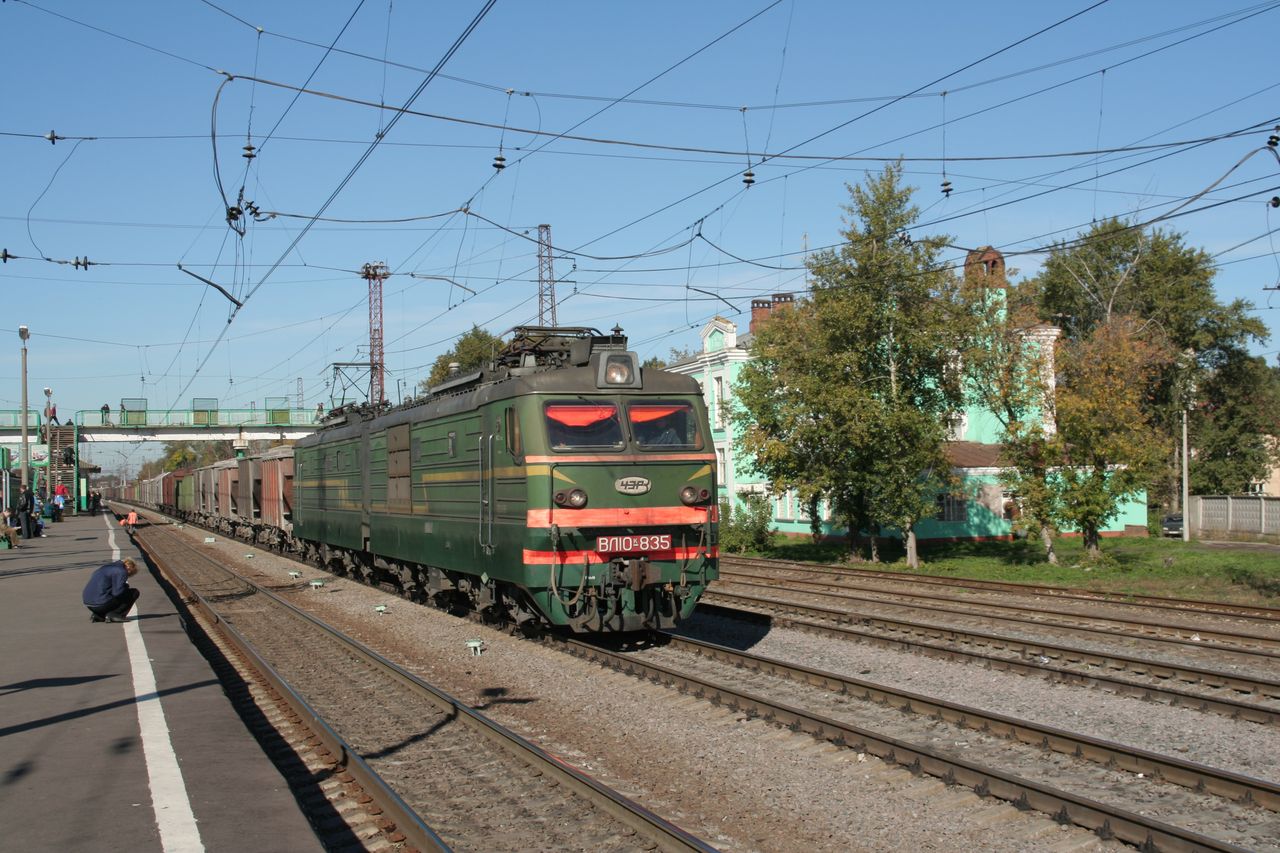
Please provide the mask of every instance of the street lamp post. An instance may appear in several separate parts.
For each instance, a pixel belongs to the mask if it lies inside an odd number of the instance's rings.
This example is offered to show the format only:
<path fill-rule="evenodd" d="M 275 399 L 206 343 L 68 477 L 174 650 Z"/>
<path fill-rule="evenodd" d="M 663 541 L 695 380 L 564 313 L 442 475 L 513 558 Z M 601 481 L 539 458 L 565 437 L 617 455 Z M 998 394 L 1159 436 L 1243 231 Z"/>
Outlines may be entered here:
<path fill-rule="evenodd" d="M 1181 539 L 1185 542 L 1189 542 L 1191 517 L 1189 505 L 1189 453 L 1188 430 L 1188 413 L 1196 392 L 1194 374 L 1187 378 L 1183 390 L 1184 394 L 1182 403 L 1181 466 L 1181 494 L 1182 522 Z M 1196 365 L 1196 352 L 1189 348 L 1183 352 L 1184 364 L 1193 369 Z"/>
<path fill-rule="evenodd" d="M 1188 413 L 1185 404 L 1182 413 L 1182 446 L 1181 450 L 1182 460 L 1181 502 L 1182 506 L 1182 542 L 1190 542 L 1190 526 L 1191 520 L 1189 506 L 1189 477 L 1188 452 L 1189 448 L 1188 435 Z"/>
<path fill-rule="evenodd" d="M 28 419 L 27 414 L 28 404 L 27 381 L 27 349 L 26 342 L 29 337 L 29 328 L 23 324 L 18 330 L 19 336 L 22 341 L 21 358 L 22 385 L 21 392 L 22 409 L 20 414 L 22 447 L 21 452 L 21 484 L 24 491 L 28 487 L 29 479 L 30 453 L 28 443 Z"/>
<path fill-rule="evenodd" d="M 55 419 L 51 388 L 45 385 L 43 392 L 46 398 L 46 405 L 44 411 L 44 437 L 46 445 L 46 478 L 45 489 L 50 500 L 52 502 L 55 488 L 54 436 L 52 430 Z M 56 479 L 61 480 L 60 476 Z"/>

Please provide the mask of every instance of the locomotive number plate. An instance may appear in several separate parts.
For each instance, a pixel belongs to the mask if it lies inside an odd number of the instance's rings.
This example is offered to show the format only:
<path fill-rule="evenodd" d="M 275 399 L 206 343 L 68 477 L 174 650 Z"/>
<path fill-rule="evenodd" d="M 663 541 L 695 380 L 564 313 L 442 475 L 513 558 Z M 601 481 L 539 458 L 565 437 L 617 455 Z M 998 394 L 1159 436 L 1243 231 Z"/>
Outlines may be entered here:
<path fill-rule="evenodd" d="M 597 551 L 605 553 L 623 553 L 670 550 L 671 546 L 671 534 L 655 534 L 653 535 L 636 535 L 604 536 L 598 537 Z"/>

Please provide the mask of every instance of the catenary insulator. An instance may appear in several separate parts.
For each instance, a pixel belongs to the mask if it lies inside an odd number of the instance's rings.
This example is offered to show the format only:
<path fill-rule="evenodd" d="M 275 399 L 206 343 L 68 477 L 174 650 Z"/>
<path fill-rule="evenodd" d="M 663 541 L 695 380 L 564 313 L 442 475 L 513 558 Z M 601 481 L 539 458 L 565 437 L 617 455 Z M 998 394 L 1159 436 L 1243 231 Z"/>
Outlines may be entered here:
<path fill-rule="evenodd" d="M 744 185 L 748 186 L 748 187 L 755 183 L 754 173 L 749 168 L 743 175 L 742 181 Z"/>

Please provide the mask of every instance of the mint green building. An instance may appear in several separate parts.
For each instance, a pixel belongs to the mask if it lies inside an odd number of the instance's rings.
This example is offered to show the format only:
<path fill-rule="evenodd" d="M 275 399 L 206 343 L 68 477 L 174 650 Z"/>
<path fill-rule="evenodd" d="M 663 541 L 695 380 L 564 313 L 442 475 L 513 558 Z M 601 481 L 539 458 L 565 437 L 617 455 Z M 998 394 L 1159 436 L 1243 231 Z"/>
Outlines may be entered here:
<path fill-rule="evenodd" d="M 919 541 L 1009 538 L 1013 535 L 1014 500 L 999 483 L 1000 423 L 990 411 L 970 407 L 953 418 L 947 454 L 962 485 L 955 493 L 938 495 L 938 513 L 916 526 Z M 735 449 L 735 437 L 727 412 L 738 374 L 751 357 L 749 351 L 751 334 L 775 310 L 784 309 L 794 302 L 793 294 L 776 294 L 768 298 L 753 300 L 749 334 L 739 337 L 736 323 L 721 317 L 715 317 L 701 329 L 702 352 L 670 366 L 670 370 L 695 377 L 701 384 L 710 419 L 722 499 L 749 493 L 767 493 L 767 483 Z M 811 529 L 806 509 L 793 490 L 771 496 L 774 524 L 783 534 L 808 535 Z M 1143 491 L 1122 506 L 1116 518 L 1101 531 L 1104 536 L 1146 535 L 1146 495 Z M 1003 276 L 1003 256 L 989 247 L 970 253 L 969 263 L 981 274 Z M 1029 340 L 1049 354 L 1048 376 L 1053 376 L 1052 361 L 1053 346 L 1061 330 L 1042 324 L 1027 331 Z M 841 537 L 846 532 L 823 507 L 823 532 Z"/>

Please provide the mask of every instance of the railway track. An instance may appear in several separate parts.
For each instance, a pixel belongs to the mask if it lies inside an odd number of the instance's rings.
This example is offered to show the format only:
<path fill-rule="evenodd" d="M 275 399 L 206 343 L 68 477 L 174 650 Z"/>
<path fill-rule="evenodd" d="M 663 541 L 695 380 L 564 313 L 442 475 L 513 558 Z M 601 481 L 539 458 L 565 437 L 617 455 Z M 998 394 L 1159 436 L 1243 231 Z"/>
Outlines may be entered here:
<path fill-rule="evenodd" d="M 716 602 L 733 610 L 818 621 L 833 626 L 860 626 L 865 637 L 918 638 L 936 643 L 984 649 L 983 653 L 995 660 L 1008 660 L 1012 657 L 1046 663 L 1053 661 L 1077 671 L 1087 666 L 1106 671 L 1117 671 L 1181 684 L 1198 685 L 1217 692 L 1230 692 L 1275 701 L 1280 698 L 1280 680 L 1227 666 L 1206 667 L 1176 660 L 1176 655 L 1165 658 L 1145 657 L 1102 649 L 1068 646 L 1013 634 L 1000 634 L 972 628 L 881 616 L 833 607 L 822 607 L 770 597 L 756 596 L 714 589 L 705 605 L 716 606 Z M 1262 672 L 1276 670 L 1259 667 Z"/>
<path fill-rule="evenodd" d="M 236 575 L 176 535 L 159 526 L 140 529 L 138 538 L 152 559 L 188 591 L 184 595 L 247 645 L 276 676 L 321 736 L 346 772 L 357 773 L 379 810 L 395 815 L 394 828 L 419 827 L 410 844 L 421 849 L 490 850 L 560 849 L 709 851 L 713 848 L 349 638 L 324 625 L 266 589 Z"/>
<path fill-rule="evenodd" d="M 838 624 L 786 613 L 766 613 L 758 606 L 747 609 L 704 602 L 699 605 L 699 613 L 731 620 L 765 622 L 772 626 L 910 652 L 934 658 L 965 663 L 1071 685 L 1093 688 L 1120 695 L 1267 725 L 1280 725 L 1280 681 L 1243 678 L 1229 673 L 1184 666 L 1153 666 L 1150 661 L 1085 651 L 1049 644 L 1020 642 L 991 634 L 969 633 L 899 622 L 891 632 L 879 633 L 870 626 Z M 1240 695 L 1247 695 L 1254 701 L 1240 701 Z M 1126 679 L 1119 673 L 1131 673 Z"/>
<path fill-rule="evenodd" d="M 1110 604 L 1159 610 L 1178 611 L 1200 615 L 1211 614 L 1235 617 L 1246 620 L 1258 620 L 1270 624 L 1280 624 L 1280 608 L 1235 604 L 1212 601 L 1101 592 L 1087 589 L 1012 582 L 977 580 L 858 568 L 840 565 L 803 563 L 791 561 L 737 556 L 721 556 L 721 565 L 796 572 L 839 579 L 877 580 L 898 584 L 962 590 L 998 592 L 1027 597 L 1042 597 L 1059 600 Z"/>
<path fill-rule="evenodd" d="M 951 625 L 892 618 L 777 599 L 772 597 L 738 594 L 712 588 L 702 606 L 720 605 L 739 612 L 762 614 L 793 621 L 799 626 L 821 626 L 846 638 L 854 636 L 872 641 L 924 642 L 936 647 L 976 649 L 996 667 L 1003 661 L 1018 660 L 1049 665 L 1083 675 L 1118 672 L 1146 679 L 1135 683 L 1146 686 L 1175 683 L 1197 688 L 1196 695 L 1214 699 L 1249 696 L 1261 707 L 1272 710 L 1280 703 L 1280 680 L 1225 666 L 1207 667 L 1180 661 L 1172 655 L 1164 659 L 1138 656 L 1115 651 L 1057 644 L 1042 640 Z M 1168 694 L 1167 700 L 1176 705 L 1177 695 Z M 821 627 L 805 628 L 821 632 Z M 1269 671 L 1259 666 L 1258 672 Z"/>
<path fill-rule="evenodd" d="M 755 717 L 904 766 L 1050 816 L 1150 850 L 1213 850 L 1276 849 L 1280 786 L 1178 759 L 1095 739 L 834 674 L 664 633 L 656 650 L 625 652 L 578 640 L 557 640 L 570 654 L 688 693 L 749 717 Z M 1161 813 L 1177 816 L 1169 822 L 1153 815 Z"/>
<path fill-rule="evenodd" d="M 1085 631 L 1090 634 L 1156 641 L 1192 648 L 1226 652 L 1241 652 L 1270 660 L 1280 666 L 1280 623 L 1263 625 L 1279 633 L 1243 630 L 1229 631 L 1205 625 L 1190 625 L 1145 618 L 1130 618 L 1039 606 L 1029 603 L 988 600 L 974 601 L 951 595 L 926 593 L 909 590 L 881 590 L 824 581 L 777 576 L 722 568 L 719 584 L 750 589 L 782 590 L 857 606 L 869 605 L 927 611 L 961 617 L 978 617 L 1007 624 L 1074 632 Z"/>
<path fill-rule="evenodd" d="M 828 701 L 848 703 L 850 694 L 793 680 L 794 676 L 754 674 L 778 681 L 771 692 L 747 685 L 736 692 L 744 697 L 740 702 L 723 679 L 687 671 L 687 667 L 662 667 L 660 663 L 622 659 L 609 665 L 660 683 L 674 685 L 728 708 L 781 723 L 839 745 L 852 746 L 918 772 L 934 775 L 946 782 L 962 785 L 984 795 L 990 794 L 1024 807 L 1042 810 L 1059 821 L 1092 829 L 1104 838 L 1113 837 L 1158 850 L 1243 849 L 1231 842 L 1242 842 L 1244 848 L 1271 849 L 1264 842 L 1253 843 L 1235 829 L 1207 826 L 1205 832 L 1137 812 L 1150 812 L 1152 803 L 1168 800 L 1162 794 L 1126 810 L 1123 796 L 1119 804 L 1071 791 L 1070 786 L 1046 783 L 1015 771 L 997 770 L 968 751 L 956 761 L 947 753 L 945 736 L 941 748 L 924 738 L 918 741 L 844 719 L 843 709 L 815 707 L 807 700 L 798 708 L 798 687 L 828 694 Z M 1220 802 L 1220 809 L 1245 809 L 1264 816 L 1257 819 L 1263 840 L 1277 835 L 1273 814 L 1258 807 L 1236 804 L 1232 798 L 1246 796 L 1239 790 L 1224 790 L 1222 778 L 1238 782 L 1230 773 L 1209 782 L 1186 781 L 1193 787 L 1179 789 L 1184 796 L 1195 797 L 1194 787 L 1203 784 L 1207 790 L 1221 789 L 1226 796 L 1203 795 L 1211 802 Z M 904 714 L 896 699 L 884 699 L 886 706 L 871 698 L 861 703 L 894 719 L 910 717 L 925 721 L 927 728 L 942 726 L 929 713 L 943 719 L 956 707 L 937 702 L 943 709 Z M 704 665 L 741 673 L 750 671 L 743 664 L 703 656 Z M 1058 741 L 1046 742 L 1042 733 L 1041 741 L 1020 748 L 1033 757 L 1057 745 Z M 1075 759 L 1075 748 L 1066 746 L 1050 760 L 1085 763 L 1086 759 Z M 1147 769 L 1124 773 L 1095 764 L 1096 770 L 1128 778 L 1140 773 L 1149 778 Z M 1173 758 L 1170 772 L 1195 772 Z M 1247 792 L 1248 798 L 1275 796 L 1264 784 L 1263 793 Z M 1117 789 L 1130 787 L 1131 778 L 1111 782 Z M 1213 811 L 1214 806 L 1192 805 L 1184 808 Z M 992 737 L 969 729 L 965 737 Z M 589 656 L 596 661 L 605 650 L 597 650 Z M 827 720 L 836 726 L 823 728 Z M 1011 742 L 1023 742 L 1014 734 Z"/>

